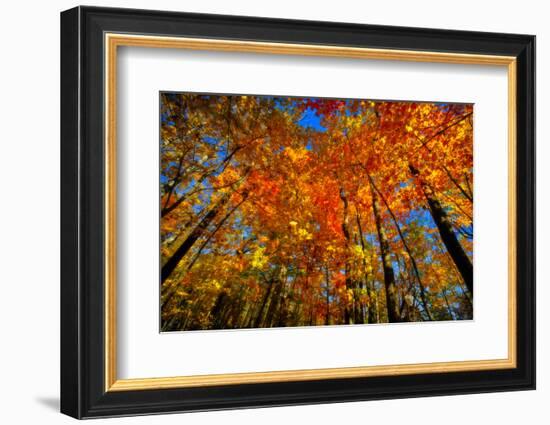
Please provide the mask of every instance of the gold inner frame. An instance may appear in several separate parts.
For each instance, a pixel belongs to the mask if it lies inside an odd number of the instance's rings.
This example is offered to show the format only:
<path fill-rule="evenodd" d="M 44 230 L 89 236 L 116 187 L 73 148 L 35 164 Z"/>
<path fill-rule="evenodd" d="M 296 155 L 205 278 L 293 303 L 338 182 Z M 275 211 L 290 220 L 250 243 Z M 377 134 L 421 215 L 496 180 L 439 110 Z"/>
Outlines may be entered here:
<path fill-rule="evenodd" d="M 105 391 L 122 391 L 258 383 L 361 377 L 491 370 L 515 368 L 517 363 L 516 352 L 516 256 L 517 252 L 516 231 L 516 57 L 482 55 L 331 46 L 188 38 L 168 37 L 106 33 L 104 41 L 105 53 L 105 223 Z M 385 60 L 504 66 L 508 73 L 508 293 L 508 357 L 503 359 L 388 365 L 262 372 L 128 379 L 118 379 L 116 369 L 117 356 L 116 293 L 116 163 L 117 49 L 122 46 L 240 52 Z"/>

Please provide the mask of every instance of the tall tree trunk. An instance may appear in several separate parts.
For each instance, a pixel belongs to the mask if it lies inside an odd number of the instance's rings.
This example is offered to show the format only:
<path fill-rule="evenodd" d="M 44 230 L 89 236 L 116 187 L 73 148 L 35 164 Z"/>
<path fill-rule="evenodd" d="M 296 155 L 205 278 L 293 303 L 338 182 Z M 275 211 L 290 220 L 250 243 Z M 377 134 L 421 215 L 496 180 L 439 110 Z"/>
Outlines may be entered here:
<path fill-rule="evenodd" d="M 427 299 L 426 291 L 420 276 L 416 261 L 409 247 L 403 234 L 400 226 L 394 214 L 387 201 L 374 182 L 370 176 L 369 177 L 372 185 L 383 201 L 392 219 L 397 230 L 402 243 L 408 255 L 414 270 L 415 276 L 419 285 L 420 290 L 420 294 L 422 305 L 425 311 L 429 321 L 433 320 L 428 304 Z"/>
<path fill-rule="evenodd" d="M 233 306 L 231 320 L 232 328 L 240 328 L 241 319 L 243 312 L 246 300 L 246 291 L 244 286 L 241 286 L 237 297 L 238 301 L 236 300 L 233 301 Z"/>
<path fill-rule="evenodd" d="M 272 291 L 270 303 L 266 316 L 264 327 L 272 327 L 276 325 L 277 321 L 275 320 L 281 309 L 281 303 L 283 299 L 284 291 L 287 279 L 287 270 L 285 266 L 282 266 L 275 281 L 273 285 L 274 287 Z"/>
<path fill-rule="evenodd" d="M 378 304 L 376 290 L 372 281 L 366 276 L 366 280 L 365 284 L 369 301 L 367 313 L 367 323 L 378 323 L 379 319 L 378 308 Z"/>
<path fill-rule="evenodd" d="M 245 303 L 245 311 L 244 316 L 241 323 L 240 328 L 246 328 L 250 327 L 250 325 L 252 313 L 254 309 L 254 304 L 250 303 L 246 302 L 248 303 Z"/>
<path fill-rule="evenodd" d="M 210 315 L 212 319 L 211 322 L 211 329 L 223 329 L 227 325 L 223 322 L 222 318 L 226 303 L 228 297 L 226 292 L 223 289 L 218 295 L 214 304 L 211 310 Z"/>
<path fill-rule="evenodd" d="M 218 202 L 215 206 L 211 208 L 208 212 L 193 230 L 168 261 L 162 266 L 161 275 L 161 283 L 163 283 L 172 273 L 179 263 L 195 243 L 204 233 L 208 227 L 228 201 L 230 197 L 229 194 L 225 194 Z"/>
<path fill-rule="evenodd" d="M 373 204 L 373 213 L 377 230 L 380 248 L 380 252 L 383 268 L 388 318 L 389 322 L 401 322 L 398 299 L 398 295 L 393 268 L 390 257 L 390 249 L 388 239 L 382 224 L 378 195 L 374 189 L 372 182 L 369 175 L 369 180 Z"/>
<path fill-rule="evenodd" d="M 325 265 L 325 282 L 326 288 L 325 286 L 326 294 L 326 306 L 325 321 L 325 325 L 329 325 L 330 323 L 330 279 L 329 270 L 328 266 Z"/>
<path fill-rule="evenodd" d="M 361 245 L 363 256 L 363 267 L 365 270 L 365 286 L 369 302 L 367 314 L 367 323 L 377 323 L 377 303 L 373 301 L 375 296 L 375 291 L 370 281 L 368 272 L 366 270 L 367 266 L 366 259 L 367 252 L 363 235 L 363 230 L 361 222 L 361 218 L 358 210 L 356 205 L 356 220 L 358 229 L 360 245 Z M 365 306 L 362 305 L 362 311 Z M 362 312 L 363 318 L 365 314 Z"/>
<path fill-rule="evenodd" d="M 358 281 L 357 286 L 358 294 L 356 302 L 356 316 L 355 323 L 361 324 L 365 324 L 366 314 L 365 305 L 361 298 L 363 294 L 366 287 L 364 281 Z"/>
<path fill-rule="evenodd" d="M 224 224 L 229 217 L 245 202 L 248 197 L 248 192 L 244 192 L 242 195 L 242 200 L 236 205 L 226 213 L 226 214 L 219 222 L 214 229 L 206 239 L 200 246 L 197 252 L 192 261 L 188 264 L 187 270 L 190 270 L 198 259 L 201 254 L 203 250 L 217 232 Z"/>
<path fill-rule="evenodd" d="M 448 300 L 446 293 L 446 289 L 445 288 L 442 290 L 442 294 L 444 298 L 445 303 L 447 307 L 451 320 L 455 320 L 455 316 L 452 308 Z"/>
<path fill-rule="evenodd" d="M 351 278 L 351 268 L 349 252 L 350 246 L 349 216 L 348 211 L 348 201 L 343 188 L 340 188 L 340 197 L 343 203 L 343 210 L 342 229 L 344 236 L 346 240 L 346 245 L 347 253 L 346 251 L 345 270 L 345 283 L 347 291 L 352 290 L 353 292 L 353 306 L 350 310 L 346 299 L 346 305 L 344 313 L 345 315 L 345 324 L 351 324 L 352 320 L 355 316 L 354 312 L 355 304 L 355 297 L 354 284 Z"/>
<path fill-rule="evenodd" d="M 270 297 L 270 301 L 268 309 L 266 315 L 264 323 L 264 327 L 273 327 L 275 322 L 275 318 L 280 306 L 281 297 L 283 282 L 281 279 L 277 279 L 273 285 L 274 287 Z"/>
<path fill-rule="evenodd" d="M 288 326 L 288 317 L 289 305 L 290 299 L 289 301 L 289 296 L 286 292 L 284 287 L 280 295 L 279 308 L 278 317 L 276 323 L 276 327 L 284 327 Z"/>
<path fill-rule="evenodd" d="M 261 304 L 260 308 L 255 319 L 254 318 L 253 326 L 254 328 L 258 328 L 261 326 L 264 313 L 266 306 L 271 294 L 273 286 L 273 279 L 268 279 L 270 280 L 266 280 L 267 286 Z"/>
<path fill-rule="evenodd" d="M 422 180 L 419 176 L 419 171 L 411 165 L 409 165 L 411 173 L 416 177 L 419 182 L 429 206 L 430 211 L 434 221 L 438 229 L 442 240 L 462 277 L 469 292 L 473 297 L 473 268 L 472 263 L 460 244 L 454 232 L 450 221 L 446 212 L 435 195 L 431 187 Z"/>

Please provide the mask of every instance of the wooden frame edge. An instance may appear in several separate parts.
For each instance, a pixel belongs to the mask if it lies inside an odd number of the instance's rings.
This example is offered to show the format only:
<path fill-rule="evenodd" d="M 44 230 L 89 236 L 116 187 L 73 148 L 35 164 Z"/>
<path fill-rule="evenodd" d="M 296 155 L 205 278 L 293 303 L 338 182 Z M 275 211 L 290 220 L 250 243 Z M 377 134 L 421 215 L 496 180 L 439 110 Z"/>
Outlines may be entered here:
<path fill-rule="evenodd" d="M 105 156 L 105 365 L 104 374 L 105 392 L 110 392 L 261 383 L 404 375 L 423 373 L 438 373 L 510 369 L 517 368 L 517 232 L 517 193 L 516 167 L 517 137 L 516 121 L 517 59 L 511 56 L 485 55 L 387 49 L 378 49 L 336 46 L 245 41 L 104 33 L 105 59 L 105 126 L 104 130 Z M 167 48 L 181 49 L 335 57 L 362 59 L 461 64 L 506 66 L 508 73 L 508 221 L 508 358 L 504 359 L 373 366 L 262 372 L 183 376 L 160 378 L 117 379 L 116 332 L 116 99 L 117 49 L 121 46 Z"/>
<path fill-rule="evenodd" d="M 117 46 L 106 36 L 105 51 L 105 113 L 105 142 L 105 255 L 105 322 L 104 326 L 105 338 L 105 372 L 104 379 L 106 392 L 112 387 L 116 380 L 116 285 L 116 265 L 117 261 L 116 228 L 116 191 L 117 185 L 116 172 L 116 102 L 117 62 L 116 58 Z"/>
<path fill-rule="evenodd" d="M 513 368 L 517 368 L 517 61 L 515 58 L 508 65 L 508 233 L 508 329 L 508 356 Z"/>
<path fill-rule="evenodd" d="M 168 377 L 164 378 L 123 379 L 115 380 L 107 391 L 118 391 L 160 389 L 246 384 L 273 382 L 306 381 L 325 379 L 333 379 L 409 375 L 421 373 L 439 373 L 506 369 L 515 368 L 515 362 L 509 358 L 501 360 L 475 361 L 467 361 L 432 363 L 354 367 L 263 372 L 222 374 Z"/>

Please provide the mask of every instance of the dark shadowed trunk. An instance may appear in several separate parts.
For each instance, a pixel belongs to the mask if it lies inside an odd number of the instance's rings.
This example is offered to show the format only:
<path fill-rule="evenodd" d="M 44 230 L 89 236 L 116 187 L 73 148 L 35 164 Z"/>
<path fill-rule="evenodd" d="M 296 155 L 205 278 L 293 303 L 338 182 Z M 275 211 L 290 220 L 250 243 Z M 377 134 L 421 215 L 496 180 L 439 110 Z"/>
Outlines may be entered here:
<path fill-rule="evenodd" d="M 371 178 L 371 183 L 376 191 L 379 195 L 383 201 L 393 221 L 402 243 L 407 253 L 412 264 L 416 279 L 419 285 L 420 290 L 420 294 L 422 305 L 426 313 L 428 320 L 432 321 L 433 319 L 428 305 L 426 291 L 423 283 L 420 276 L 416 261 L 409 247 L 403 234 L 400 226 L 393 212 L 388 203 L 383 195 L 377 187 Z"/>
<path fill-rule="evenodd" d="M 326 294 L 325 292 L 326 299 L 325 297 L 326 302 L 325 321 L 325 325 L 329 325 L 330 323 L 330 277 L 329 270 L 328 266 L 325 266 L 325 282 L 326 288 L 325 286 Z"/>
<path fill-rule="evenodd" d="M 442 292 L 443 297 L 451 320 L 456 320 L 455 317 L 453 310 L 448 300 L 446 292 L 446 289 L 443 289 Z"/>
<path fill-rule="evenodd" d="M 211 319 L 212 317 L 211 324 L 211 329 L 222 329 L 225 327 L 225 323 L 223 323 L 222 318 L 226 303 L 228 297 L 225 291 L 221 291 L 217 297 L 213 307 L 210 313 Z"/>
<path fill-rule="evenodd" d="M 367 315 L 367 323 L 376 323 L 378 315 L 377 314 L 377 304 L 374 300 L 375 295 L 375 291 L 369 278 L 369 274 L 366 270 L 367 266 L 366 260 L 367 254 L 365 243 L 363 235 L 363 230 L 361 222 L 361 218 L 358 210 L 356 205 L 356 220 L 358 229 L 360 245 L 361 245 L 363 256 L 363 267 L 365 271 L 364 277 L 365 281 L 365 286 L 367 294 L 369 301 Z M 364 307 L 362 304 L 362 308 Z"/>
<path fill-rule="evenodd" d="M 265 327 L 272 327 L 280 325 L 280 316 L 285 314 L 283 311 L 285 307 L 284 305 L 285 301 L 285 293 L 287 281 L 287 270 L 285 266 L 282 266 L 274 283 L 274 287 L 272 292 L 270 305 L 266 316 Z"/>
<path fill-rule="evenodd" d="M 264 322 L 264 327 L 274 327 L 276 315 L 279 310 L 282 292 L 284 283 L 282 279 L 277 279 L 273 284 L 273 289 L 270 298 L 271 298 Z"/>
<path fill-rule="evenodd" d="M 389 322 L 401 322 L 398 299 L 398 295 L 393 268 L 390 257 L 390 248 L 386 233 L 382 225 L 378 195 L 374 189 L 369 175 L 369 180 L 373 204 L 373 212 L 379 240 L 380 252 L 383 268 L 388 318 Z"/>
<path fill-rule="evenodd" d="M 419 177 L 419 171 L 411 165 L 409 165 L 410 171 L 418 180 L 425 196 L 433 219 L 438 229 L 442 240 L 462 277 L 469 292 L 473 297 L 473 267 L 469 258 L 460 244 L 454 232 L 450 221 L 446 212 L 437 198 L 429 185 L 424 182 Z"/>
<path fill-rule="evenodd" d="M 188 266 L 186 270 L 190 270 L 198 259 L 201 254 L 203 250 L 217 232 L 224 224 L 231 215 L 245 202 L 248 197 L 248 192 L 244 192 L 241 196 L 242 196 L 242 200 L 236 205 L 226 213 L 226 214 L 219 222 L 214 229 L 206 239 L 200 246 L 195 256 Z"/>
<path fill-rule="evenodd" d="M 365 283 L 368 299 L 367 319 L 368 323 L 378 323 L 379 319 L 378 307 L 378 303 L 376 291 L 374 286 L 374 282 L 367 277 Z"/>
<path fill-rule="evenodd" d="M 346 254 L 345 271 L 345 284 L 347 290 L 352 290 L 354 294 L 354 302 L 351 310 L 346 303 L 345 313 L 345 324 L 351 324 L 354 317 L 355 297 L 354 284 L 351 278 L 351 267 L 349 255 L 348 251 Z M 349 251 L 350 245 L 349 217 L 348 210 L 348 201 L 343 188 L 340 188 L 340 197 L 343 203 L 343 210 L 342 229 L 344 236 L 346 240 L 346 247 Z"/>
<path fill-rule="evenodd" d="M 209 177 L 218 169 L 223 167 L 230 162 L 233 157 L 243 146 L 237 146 L 221 163 L 214 168 L 208 170 L 199 177 L 194 186 L 200 188 L 202 183 Z M 178 182 L 172 185 L 172 190 L 170 193 L 164 206 L 161 210 L 161 217 L 165 217 L 178 207 L 184 200 L 188 198 L 190 194 L 188 193 L 182 195 L 178 198 L 171 204 L 169 204 L 170 197 L 172 193 L 174 187 L 178 186 Z M 193 191 L 190 193 L 194 193 Z"/>
<path fill-rule="evenodd" d="M 273 288 L 273 279 L 266 280 L 266 282 L 267 286 L 265 290 L 264 296 L 261 303 L 260 308 L 255 319 L 254 318 L 253 326 L 254 328 L 258 328 L 261 326 L 264 313 L 266 306 Z"/>
<path fill-rule="evenodd" d="M 229 194 L 225 194 L 215 206 L 211 208 L 208 212 L 193 230 L 168 261 L 162 266 L 161 275 L 161 283 L 163 283 L 172 273 L 179 263 L 195 243 L 204 233 L 212 221 L 213 221 L 220 211 L 229 200 Z"/>

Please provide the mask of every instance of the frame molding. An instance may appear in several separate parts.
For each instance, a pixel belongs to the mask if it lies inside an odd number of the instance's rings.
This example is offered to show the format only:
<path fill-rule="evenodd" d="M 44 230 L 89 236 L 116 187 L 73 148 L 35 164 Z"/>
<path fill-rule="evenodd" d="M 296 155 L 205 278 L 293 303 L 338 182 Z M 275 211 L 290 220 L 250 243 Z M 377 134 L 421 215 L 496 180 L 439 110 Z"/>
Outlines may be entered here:
<path fill-rule="evenodd" d="M 86 417 L 243 407 L 359 400 L 534 388 L 534 62 L 534 37 L 530 36 L 388 27 L 114 9 L 79 7 L 62 13 L 62 342 L 61 411 L 75 417 Z M 196 49 L 391 60 L 493 65 L 508 67 L 509 121 L 509 289 L 508 358 L 492 360 L 215 375 L 117 380 L 116 374 L 116 57 L 118 46 Z"/>
<path fill-rule="evenodd" d="M 105 391 L 117 391 L 242 384 L 266 382 L 311 380 L 333 378 L 368 377 L 376 376 L 500 369 L 516 367 L 516 325 L 515 316 L 516 304 L 515 247 L 516 243 L 515 222 L 516 215 L 515 168 L 516 137 L 515 128 L 516 104 L 516 58 L 512 56 L 500 56 L 380 49 L 244 41 L 167 37 L 105 33 L 105 68 L 106 84 L 105 88 L 106 110 L 105 146 L 106 166 L 105 193 L 106 210 L 105 241 L 105 262 L 106 266 L 105 283 Z M 118 47 L 139 47 L 219 51 L 335 57 L 384 60 L 502 66 L 507 67 L 508 77 L 509 167 L 508 212 L 509 229 L 508 292 L 508 358 L 478 361 L 466 361 L 380 366 L 317 369 L 251 373 L 240 373 L 160 378 L 118 379 L 116 372 L 116 158 L 116 131 L 117 57 Z"/>

